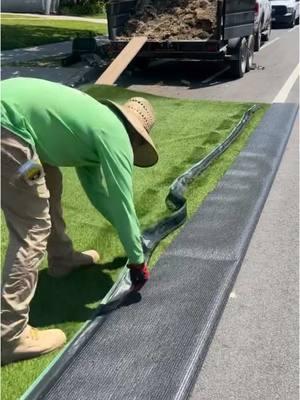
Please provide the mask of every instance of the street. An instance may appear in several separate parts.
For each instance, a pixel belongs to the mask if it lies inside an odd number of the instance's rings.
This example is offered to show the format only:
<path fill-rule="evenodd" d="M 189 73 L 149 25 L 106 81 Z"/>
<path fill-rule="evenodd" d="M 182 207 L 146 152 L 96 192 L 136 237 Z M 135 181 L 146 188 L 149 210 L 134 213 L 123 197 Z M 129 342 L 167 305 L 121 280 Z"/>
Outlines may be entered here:
<path fill-rule="evenodd" d="M 147 69 L 147 73 L 136 73 L 129 77 L 120 78 L 121 85 L 137 90 L 144 90 L 153 94 L 184 98 L 217 100 L 224 101 L 252 101 L 272 103 L 279 92 L 299 62 L 299 26 L 292 29 L 273 29 L 270 41 L 264 43 L 259 52 L 255 54 L 254 61 L 258 68 L 247 73 L 242 79 L 234 80 L 227 78 L 224 66 L 211 64 L 204 66 L 197 62 L 175 62 L 163 63 Z M 294 84 L 287 101 L 298 102 L 298 80 Z"/>

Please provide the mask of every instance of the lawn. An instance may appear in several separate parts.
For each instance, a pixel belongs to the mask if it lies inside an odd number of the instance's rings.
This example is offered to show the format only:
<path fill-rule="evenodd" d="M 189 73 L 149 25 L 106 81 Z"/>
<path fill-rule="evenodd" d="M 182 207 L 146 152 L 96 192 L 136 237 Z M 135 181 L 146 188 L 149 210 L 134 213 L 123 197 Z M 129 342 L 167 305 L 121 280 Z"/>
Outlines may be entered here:
<path fill-rule="evenodd" d="M 60 21 L 34 17 L 35 18 L 22 18 L 19 16 L 15 18 L 2 16 L 1 21 L 1 34 L 2 50 L 8 50 L 18 48 L 22 48 L 70 40 L 78 35 L 85 36 L 93 35 L 94 36 L 105 34 L 107 33 L 107 28 L 106 24 L 95 23 L 91 22 L 64 20 L 66 21 Z"/>
<path fill-rule="evenodd" d="M 58 280 L 48 277 L 45 262 L 40 271 L 38 288 L 31 307 L 30 324 L 39 327 L 58 327 L 64 330 L 70 340 L 88 318 L 115 281 L 125 260 L 123 251 L 114 229 L 91 207 L 81 187 L 72 168 L 64 168 L 64 187 L 63 204 L 68 231 L 77 249 L 95 248 L 102 254 L 101 265 L 94 266 L 84 271 L 78 271 L 70 277 Z M 158 165 L 148 169 L 134 168 L 134 190 L 136 207 L 142 228 L 146 227 L 155 222 L 167 212 L 164 202 L 171 182 L 195 162 L 202 158 L 224 139 L 250 105 L 246 104 L 203 101 L 188 101 L 158 97 L 142 94 L 152 102 L 157 116 L 157 123 L 153 131 L 153 138 L 159 150 L 160 158 Z M 199 178 L 191 186 L 187 193 L 189 217 L 209 193 L 213 190 L 218 182 L 245 144 L 253 129 L 257 126 L 267 107 L 263 106 L 255 115 L 239 139 Z M 51 354 L 37 359 L 2 367 L 2 400 L 16 400 L 52 360 L 56 354 Z M 92 86 L 85 91 L 97 98 L 107 98 L 122 102 L 137 93 L 115 87 L 100 87 Z M 151 261 L 151 267 L 165 248 L 176 235 L 172 233 L 157 249 Z M 7 233 L 3 223 L 2 228 L 2 256 L 7 244 Z"/>

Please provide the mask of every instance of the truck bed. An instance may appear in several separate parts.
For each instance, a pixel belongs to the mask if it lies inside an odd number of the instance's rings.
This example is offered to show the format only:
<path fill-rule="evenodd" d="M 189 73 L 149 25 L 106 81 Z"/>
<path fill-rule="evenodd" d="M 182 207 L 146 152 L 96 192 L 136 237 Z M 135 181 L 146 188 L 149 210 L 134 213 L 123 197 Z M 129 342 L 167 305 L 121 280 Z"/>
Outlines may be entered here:
<path fill-rule="evenodd" d="M 218 40 L 178 40 L 166 41 L 148 40 L 144 45 L 142 51 L 140 51 L 137 57 L 140 58 L 174 58 L 183 59 L 188 58 L 211 61 L 223 58 L 223 52 L 226 42 Z M 109 47 L 110 56 L 114 57 L 121 52 L 128 43 L 129 39 L 124 39 L 117 38 L 111 41 Z"/>
<path fill-rule="evenodd" d="M 141 35 L 146 36 L 150 39 L 163 40 L 171 40 L 210 39 L 215 38 L 217 23 L 217 16 L 218 0 L 143 0 L 138 2 L 136 9 L 136 14 L 131 17 L 125 25 L 124 34 L 130 37 L 137 35 Z"/>
<path fill-rule="evenodd" d="M 213 38 L 204 39 L 193 37 L 186 40 L 180 40 L 172 38 L 164 39 L 155 39 L 149 38 L 142 50 L 137 57 L 178 58 L 184 58 L 205 59 L 210 60 L 224 57 L 224 48 L 229 39 L 252 35 L 254 28 L 255 0 L 217 0 L 216 23 Z M 118 54 L 126 45 L 132 36 L 138 36 L 134 30 L 131 34 L 131 37 L 127 37 L 126 32 L 127 23 L 134 18 L 142 18 L 137 14 L 139 0 L 111 0 L 107 5 L 107 13 L 109 37 L 111 41 L 110 50 L 112 56 Z"/>
<path fill-rule="evenodd" d="M 255 0 L 217 0 L 217 10 L 215 35 L 214 39 L 218 40 L 239 37 L 253 33 L 253 27 L 255 8 Z M 134 18 L 141 19 L 142 17 L 137 14 L 139 0 L 110 0 L 107 4 L 107 13 L 109 36 L 111 40 L 126 36 L 125 29 L 129 21 Z M 188 40 L 199 40 L 199 39 L 192 37 Z M 136 35 L 136 32 L 132 32 L 132 35 Z"/>

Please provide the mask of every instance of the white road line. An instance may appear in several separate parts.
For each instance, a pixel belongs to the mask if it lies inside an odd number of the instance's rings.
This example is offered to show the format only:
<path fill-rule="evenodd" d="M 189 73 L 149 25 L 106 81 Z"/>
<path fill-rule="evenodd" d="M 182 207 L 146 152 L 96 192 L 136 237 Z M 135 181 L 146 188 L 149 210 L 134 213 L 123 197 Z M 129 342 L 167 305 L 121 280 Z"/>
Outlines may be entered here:
<path fill-rule="evenodd" d="M 217 77 L 221 75 L 231 67 L 227 66 L 225 68 L 220 71 L 219 71 L 213 75 L 201 82 L 202 84 L 206 84 L 210 82 Z"/>
<path fill-rule="evenodd" d="M 276 96 L 273 101 L 273 103 L 283 103 L 287 100 L 289 93 L 299 76 L 300 69 L 300 65 L 298 64 L 293 71 L 285 83 Z"/>
<path fill-rule="evenodd" d="M 267 47 L 271 45 L 277 41 L 280 40 L 280 37 L 277 37 L 272 40 L 263 45 L 260 49 L 260 51 L 261 51 Z"/>

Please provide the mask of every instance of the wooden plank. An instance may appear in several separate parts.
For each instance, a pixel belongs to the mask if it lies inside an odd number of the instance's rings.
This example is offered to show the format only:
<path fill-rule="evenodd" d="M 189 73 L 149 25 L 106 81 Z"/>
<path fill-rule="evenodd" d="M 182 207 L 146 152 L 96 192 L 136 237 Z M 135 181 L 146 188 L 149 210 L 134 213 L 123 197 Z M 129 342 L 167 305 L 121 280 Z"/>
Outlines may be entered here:
<path fill-rule="evenodd" d="M 147 40 L 147 37 L 133 37 L 129 42 L 108 67 L 98 79 L 95 83 L 98 84 L 103 84 L 112 85 L 118 78 L 125 69 L 141 49 Z"/>

